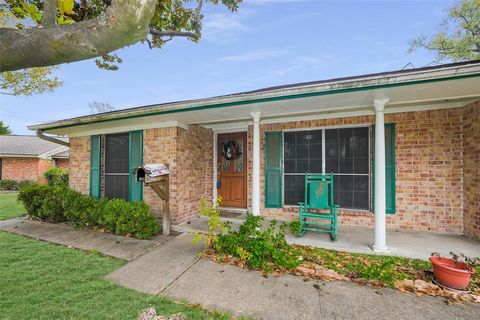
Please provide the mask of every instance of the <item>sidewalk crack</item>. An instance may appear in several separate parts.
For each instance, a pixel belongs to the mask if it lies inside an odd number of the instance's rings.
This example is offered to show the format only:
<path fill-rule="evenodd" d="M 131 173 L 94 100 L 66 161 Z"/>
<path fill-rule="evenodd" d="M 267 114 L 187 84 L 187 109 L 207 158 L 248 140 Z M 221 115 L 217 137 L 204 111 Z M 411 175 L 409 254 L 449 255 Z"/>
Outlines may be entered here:
<path fill-rule="evenodd" d="M 197 257 L 195 261 L 183 271 L 169 283 L 156 294 L 156 295 L 160 295 L 161 294 L 171 287 L 174 283 L 188 271 L 199 261 L 200 261 L 202 257 L 200 256 L 198 257 Z"/>

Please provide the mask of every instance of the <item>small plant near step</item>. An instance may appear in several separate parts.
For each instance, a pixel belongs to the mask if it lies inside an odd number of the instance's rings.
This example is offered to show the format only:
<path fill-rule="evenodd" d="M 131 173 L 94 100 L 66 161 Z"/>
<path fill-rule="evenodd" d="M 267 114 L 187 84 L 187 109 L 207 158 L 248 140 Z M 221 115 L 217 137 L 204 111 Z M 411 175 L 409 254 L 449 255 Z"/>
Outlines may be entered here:
<path fill-rule="evenodd" d="M 204 240 L 205 250 L 207 252 L 213 250 L 219 234 L 226 233 L 230 228 L 229 223 L 221 220 L 220 213 L 221 215 L 220 204 L 223 197 L 219 196 L 216 201 L 214 206 L 210 206 L 208 199 L 201 199 L 200 204 L 200 215 L 209 218 L 208 223 L 207 221 L 208 230 L 207 234 L 199 233 L 196 234 L 193 239 L 193 243 L 196 244 L 200 242 L 200 240 Z"/>
<path fill-rule="evenodd" d="M 289 225 L 290 231 L 292 235 L 299 236 L 300 234 L 300 222 L 298 221 L 291 221 Z"/>
<path fill-rule="evenodd" d="M 298 250 L 286 242 L 285 233 L 287 225 L 283 222 L 279 227 L 274 219 L 268 227 L 263 229 L 262 225 L 264 218 L 259 216 L 255 216 L 249 213 L 237 232 L 229 230 L 226 234 L 220 234 L 215 245 L 215 251 L 220 258 L 230 256 L 240 260 L 248 267 L 254 269 L 262 269 L 266 274 L 278 269 L 283 270 L 288 270 L 293 269 L 299 266 L 301 259 Z"/>

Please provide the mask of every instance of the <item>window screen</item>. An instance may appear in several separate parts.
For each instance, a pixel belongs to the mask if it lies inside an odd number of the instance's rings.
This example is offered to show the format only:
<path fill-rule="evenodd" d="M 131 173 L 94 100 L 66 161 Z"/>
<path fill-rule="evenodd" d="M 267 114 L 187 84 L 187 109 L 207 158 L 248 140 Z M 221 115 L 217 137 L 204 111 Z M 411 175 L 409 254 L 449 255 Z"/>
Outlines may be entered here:
<path fill-rule="evenodd" d="M 284 204 L 295 205 L 304 200 L 304 195 L 305 173 L 322 173 L 322 138 L 323 130 L 313 130 L 309 131 L 284 132 Z"/>
<path fill-rule="evenodd" d="M 345 208 L 368 210 L 369 206 L 369 127 L 355 128 L 327 129 L 304 131 L 284 132 L 284 205 L 296 205 L 304 200 L 305 172 L 321 174 L 334 173 L 334 193 L 335 203 Z M 322 153 L 322 140 L 325 143 L 325 154 Z M 321 170 L 324 165 L 325 171 Z M 322 139 L 322 135 L 326 136 Z"/>
<path fill-rule="evenodd" d="M 128 193 L 129 185 L 129 133 L 122 134 L 106 135 L 105 140 L 105 197 L 110 198 L 119 198 L 127 200 L 129 199 L 129 191 Z"/>
<path fill-rule="evenodd" d="M 334 202 L 343 208 L 362 209 L 368 210 L 369 204 L 369 151 L 368 128 L 364 127 L 360 128 L 325 129 L 326 158 L 326 173 L 334 172 Z"/>

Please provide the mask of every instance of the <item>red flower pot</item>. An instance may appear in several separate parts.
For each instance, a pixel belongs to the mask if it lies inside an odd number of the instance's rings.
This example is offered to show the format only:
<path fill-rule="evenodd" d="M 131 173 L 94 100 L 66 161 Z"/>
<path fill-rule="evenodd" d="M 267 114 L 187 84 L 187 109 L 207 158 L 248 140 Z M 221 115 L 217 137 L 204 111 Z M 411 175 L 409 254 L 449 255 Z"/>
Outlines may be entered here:
<path fill-rule="evenodd" d="M 466 265 L 465 263 L 461 262 L 457 262 L 452 259 L 443 257 L 431 256 L 429 259 L 432 264 L 433 268 L 433 272 L 436 280 L 441 284 L 447 287 L 460 290 L 464 290 L 468 287 L 473 270 Z"/>

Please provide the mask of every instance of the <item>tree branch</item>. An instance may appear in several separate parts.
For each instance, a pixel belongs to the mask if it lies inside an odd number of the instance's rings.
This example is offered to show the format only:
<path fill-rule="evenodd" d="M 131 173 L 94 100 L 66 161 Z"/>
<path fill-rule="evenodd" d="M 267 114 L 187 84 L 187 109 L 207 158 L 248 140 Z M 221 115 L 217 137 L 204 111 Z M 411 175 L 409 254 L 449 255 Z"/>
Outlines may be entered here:
<path fill-rule="evenodd" d="M 161 37 L 183 37 L 194 38 L 195 36 L 195 34 L 191 32 L 173 31 L 159 31 L 153 28 L 150 28 L 150 34 Z"/>
<path fill-rule="evenodd" d="M 6 28 L 0 28 L 0 72 L 17 70 L 32 67 L 48 66 L 94 58 L 121 48 L 144 40 L 149 32 L 149 24 L 154 12 L 157 0 L 113 0 L 111 5 L 107 9 L 105 13 L 96 18 L 76 23 L 45 28 L 14 29 Z"/>
<path fill-rule="evenodd" d="M 56 15 L 57 9 L 57 1 L 55 0 L 44 0 L 43 5 L 44 5 L 42 18 L 40 23 L 44 28 L 51 27 L 55 26 Z"/>

